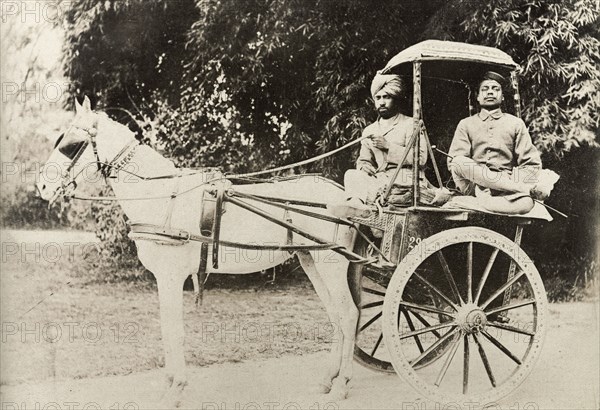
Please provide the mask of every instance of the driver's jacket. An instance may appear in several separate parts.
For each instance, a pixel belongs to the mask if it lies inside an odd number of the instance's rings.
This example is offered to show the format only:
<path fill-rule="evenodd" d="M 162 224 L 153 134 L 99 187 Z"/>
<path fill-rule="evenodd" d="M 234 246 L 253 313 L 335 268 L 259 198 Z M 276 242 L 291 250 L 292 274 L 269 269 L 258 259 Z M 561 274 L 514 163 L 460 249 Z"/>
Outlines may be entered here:
<path fill-rule="evenodd" d="M 361 141 L 361 147 L 356 167 L 359 171 L 365 164 L 369 164 L 375 168 L 377 173 L 393 173 L 402 159 L 408 143 L 413 132 L 414 122 L 412 117 L 408 117 L 402 114 L 398 114 L 397 120 L 389 128 L 385 128 L 377 121 L 364 128 L 362 136 L 370 135 L 374 136 L 381 135 L 386 139 L 389 144 L 389 150 L 383 150 L 375 147 L 371 139 L 367 138 Z M 413 152 L 411 148 L 395 182 L 400 185 L 412 185 Z M 419 148 L 420 155 L 419 166 L 420 170 L 424 166 L 427 160 L 427 148 L 425 139 L 421 136 Z"/>

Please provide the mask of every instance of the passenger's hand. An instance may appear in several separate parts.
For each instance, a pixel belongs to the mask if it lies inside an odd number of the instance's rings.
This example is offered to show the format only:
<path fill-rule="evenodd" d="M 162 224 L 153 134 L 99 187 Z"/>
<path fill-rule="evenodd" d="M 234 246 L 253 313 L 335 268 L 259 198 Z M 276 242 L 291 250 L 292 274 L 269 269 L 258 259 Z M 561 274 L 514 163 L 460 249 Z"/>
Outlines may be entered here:
<path fill-rule="evenodd" d="M 366 173 L 370 176 L 371 176 L 375 175 L 376 171 L 375 167 L 373 165 L 369 164 L 363 164 L 360 169 L 360 171 L 362 171 Z"/>
<path fill-rule="evenodd" d="M 374 147 L 375 147 L 382 150 L 388 150 L 389 148 L 389 144 L 385 137 L 381 136 L 373 136 L 372 139 Z"/>

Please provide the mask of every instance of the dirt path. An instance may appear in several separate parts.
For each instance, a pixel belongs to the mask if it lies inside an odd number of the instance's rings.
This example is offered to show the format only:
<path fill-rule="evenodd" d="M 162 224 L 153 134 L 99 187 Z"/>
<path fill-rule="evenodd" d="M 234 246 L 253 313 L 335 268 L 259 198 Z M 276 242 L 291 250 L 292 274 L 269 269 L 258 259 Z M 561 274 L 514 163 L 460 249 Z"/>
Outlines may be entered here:
<path fill-rule="evenodd" d="M 207 409 L 378 409 L 435 410 L 465 408 L 452 403 L 427 402 L 395 375 L 378 374 L 356 365 L 350 396 L 343 402 L 330 402 L 327 396 L 313 393 L 316 379 L 326 357 L 325 352 L 302 356 L 288 356 L 274 359 L 223 364 L 190 369 L 190 380 L 183 401 L 184 408 Z M 600 405 L 598 396 L 600 383 L 599 370 L 598 303 L 573 303 L 549 306 L 552 321 L 541 358 L 533 372 L 520 388 L 509 397 L 491 407 L 506 409 L 598 409 Z M 40 383 L 1 386 L 2 409 L 120 409 L 153 408 L 162 391 L 162 373 L 158 370 L 138 374 L 88 379 L 52 381 Z"/>

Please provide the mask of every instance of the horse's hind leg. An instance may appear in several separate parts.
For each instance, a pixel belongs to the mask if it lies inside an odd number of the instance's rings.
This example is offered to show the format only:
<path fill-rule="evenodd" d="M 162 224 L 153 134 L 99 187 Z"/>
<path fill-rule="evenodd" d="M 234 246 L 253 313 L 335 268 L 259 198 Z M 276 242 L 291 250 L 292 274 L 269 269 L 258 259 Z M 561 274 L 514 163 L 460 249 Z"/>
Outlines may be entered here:
<path fill-rule="evenodd" d="M 333 308 L 336 312 L 337 316 L 338 333 L 341 340 L 341 350 L 338 354 L 339 366 L 339 375 L 334 379 L 330 395 L 333 400 L 341 400 L 346 398 L 348 393 L 348 384 L 352 377 L 352 370 L 354 349 L 357 325 L 359 317 L 359 311 L 353 299 L 348 280 L 348 261 L 339 254 L 330 251 L 317 261 L 316 266 L 318 270 L 324 273 L 322 277 L 330 294 Z"/>
<path fill-rule="evenodd" d="M 352 365 L 356 325 L 358 321 L 358 311 L 350 293 L 347 277 L 347 270 L 348 264 L 346 260 L 335 261 L 335 257 L 343 258 L 337 254 L 329 255 L 323 255 L 317 266 L 313 257 L 307 253 L 299 253 L 299 259 L 304 269 L 311 280 L 316 291 L 325 306 L 331 322 L 334 327 L 333 342 L 330 357 L 330 362 L 323 380 L 324 392 L 328 390 L 339 399 L 345 398 L 348 391 L 347 384 L 352 375 Z"/>
<path fill-rule="evenodd" d="M 319 298 L 324 305 L 333 330 L 332 335 L 332 345 L 330 355 L 330 359 L 325 372 L 321 379 L 318 383 L 319 385 L 318 389 L 320 393 L 328 393 L 332 385 L 332 381 L 339 373 L 341 353 L 341 344 L 340 337 L 335 333 L 339 330 L 338 321 L 338 317 L 337 313 L 333 307 L 330 293 L 327 287 L 315 265 L 314 259 L 310 253 L 306 252 L 298 252 L 297 254 L 301 265 L 309 278 Z"/>

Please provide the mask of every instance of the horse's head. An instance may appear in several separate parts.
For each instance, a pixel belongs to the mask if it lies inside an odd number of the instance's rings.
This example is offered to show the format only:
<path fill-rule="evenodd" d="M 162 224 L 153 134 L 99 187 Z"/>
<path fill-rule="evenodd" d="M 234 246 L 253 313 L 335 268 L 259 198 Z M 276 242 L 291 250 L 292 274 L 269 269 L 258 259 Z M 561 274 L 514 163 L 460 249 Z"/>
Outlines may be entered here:
<path fill-rule="evenodd" d="M 73 192 L 81 180 L 90 179 L 97 180 L 96 173 L 115 160 L 119 152 L 129 143 L 135 141 L 134 135 L 127 127 L 109 119 L 105 114 L 96 112 L 91 109 L 90 101 L 86 96 L 81 106 L 76 100 L 76 115 L 68 130 L 59 137 L 49 158 L 41 168 L 36 188 L 41 198 L 51 203 L 62 196 L 66 196 Z"/>

